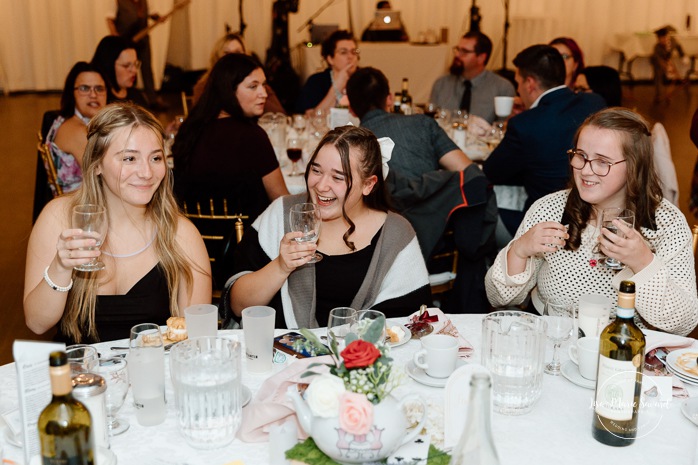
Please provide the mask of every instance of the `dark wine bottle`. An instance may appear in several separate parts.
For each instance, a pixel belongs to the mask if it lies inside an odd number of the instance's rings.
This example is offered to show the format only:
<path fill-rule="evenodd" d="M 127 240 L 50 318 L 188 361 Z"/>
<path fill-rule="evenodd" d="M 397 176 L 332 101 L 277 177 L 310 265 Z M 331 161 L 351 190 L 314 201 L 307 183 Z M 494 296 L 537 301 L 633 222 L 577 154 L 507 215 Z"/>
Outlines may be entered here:
<path fill-rule="evenodd" d="M 402 90 L 400 100 L 400 109 L 402 114 L 408 115 L 412 115 L 412 98 L 409 92 L 409 84 L 407 78 L 403 78 L 402 83 Z"/>
<path fill-rule="evenodd" d="M 645 348 L 645 336 L 634 322 L 635 304 L 635 284 L 631 281 L 622 281 L 619 287 L 616 319 L 603 330 L 600 336 L 598 370 L 595 395 L 592 435 L 597 441 L 612 446 L 626 446 L 633 443 L 637 435 L 638 413 L 640 399 L 643 363 Z"/>
<path fill-rule="evenodd" d="M 91 417 L 87 408 L 73 397 L 72 392 L 71 372 L 66 353 L 61 351 L 50 353 L 49 360 L 50 377 L 53 396 L 51 401 L 44 409 L 40 415 L 38 424 L 42 461 L 42 465 L 94 465 L 94 447 L 91 432 Z"/>

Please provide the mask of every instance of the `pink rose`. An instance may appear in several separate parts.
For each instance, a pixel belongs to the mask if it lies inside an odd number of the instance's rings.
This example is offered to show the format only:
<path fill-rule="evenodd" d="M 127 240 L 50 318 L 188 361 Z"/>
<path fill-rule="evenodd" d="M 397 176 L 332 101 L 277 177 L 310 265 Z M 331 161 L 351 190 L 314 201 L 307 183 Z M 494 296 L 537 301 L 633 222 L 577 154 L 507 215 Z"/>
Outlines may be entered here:
<path fill-rule="evenodd" d="M 339 423 L 341 428 L 350 434 L 359 435 L 364 435 L 369 432 L 373 423 L 373 404 L 367 400 L 366 395 L 350 392 L 345 392 L 339 396 Z"/>

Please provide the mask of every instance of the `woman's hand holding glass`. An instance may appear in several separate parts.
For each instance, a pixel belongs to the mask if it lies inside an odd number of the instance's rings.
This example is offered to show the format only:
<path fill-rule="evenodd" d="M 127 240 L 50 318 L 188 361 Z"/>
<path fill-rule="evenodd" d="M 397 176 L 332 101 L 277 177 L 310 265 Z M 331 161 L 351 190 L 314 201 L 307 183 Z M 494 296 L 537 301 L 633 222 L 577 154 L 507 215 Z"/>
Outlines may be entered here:
<path fill-rule="evenodd" d="M 618 233 L 616 234 L 605 227 L 601 227 L 601 233 L 598 238 L 599 242 L 599 251 L 609 258 L 619 262 L 620 267 L 627 266 L 636 274 L 650 264 L 654 257 L 653 253 L 639 232 L 622 220 L 614 219 L 611 224 L 617 228 Z"/>
<path fill-rule="evenodd" d="M 71 271 L 78 266 L 88 263 L 97 258 L 101 253 L 97 246 L 97 239 L 86 236 L 82 229 L 65 229 L 59 236 L 57 243 L 57 250 L 56 259 L 57 263 L 60 267 Z"/>
<path fill-rule="evenodd" d="M 285 234 L 280 243 L 279 258 L 279 262 L 282 268 L 286 273 L 290 273 L 297 268 L 306 264 L 312 259 L 317 248 L 316 242 L 298 242 L 297 239 L 303 237 L 303 233 L 299 231 L 295 231 Z"/>
<path fill-rule="evenodd" d="M 565 226 L 557 222 L 542 222 L 535 225 L 524 234 L 512 243 L 509 253 L 523 260 L 541 253 L 548 253 L 555 252 L 565 246 L 567 240 L 569 235 Z"/>

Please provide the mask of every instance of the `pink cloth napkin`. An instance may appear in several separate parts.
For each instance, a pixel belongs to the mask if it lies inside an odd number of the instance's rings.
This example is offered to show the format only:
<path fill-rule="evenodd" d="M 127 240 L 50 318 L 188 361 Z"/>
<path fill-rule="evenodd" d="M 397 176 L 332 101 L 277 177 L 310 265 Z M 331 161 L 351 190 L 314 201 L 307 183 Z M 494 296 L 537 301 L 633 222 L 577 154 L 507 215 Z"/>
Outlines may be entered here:
<path fill-rule="evenodd" d="M 299 439 L 304 439 L 308 437 L 298 422 L 292 402 L 287 398 L 286 393 L 288 387 L 295 384 L 306 384 L 312 381 L 311 377 L 301 377 L 305 372 L 310 370 L 320 373 L 327 371 L 326 367 L 320 366 L 309 369 L 308 365 L 315 363 L 332 364 L 333 360 L 331 356 L 322 356 L 297 360 L 280 372 L 267 379 L 263 384 L 252 401 L 242 410 L 242 423 L 237 435 L 243 442 L 263 442 L 269 440 L 269 430 L 270 426 L 283 423 L 292 417 L 296 423 Z"/>
<path fill-rule="evenodd" d="M 459 340 L 459 358 L 468 359 L 472 354 L 474 350 L 472 344 L 463 337 L 449 318 L 438 308 L 427 308 L 426 311 L 430 317 L 437 317 L 438 321 L 429 323 L 434 327 L 432 334 L 446 334 L 455 337 Z M 420 311 L 417 311 L 410 316 L 410 323 L 417 320 L 420 315 Z"/>
<path fill-rule="evenodd" d="M 645 353 L 649 356 L 651 352 L 658 348 L 662 348 L 669 352 L 675 350 L 692 346 L 695 341 L 693 338 L 685 337 L 653 330 L 643 329 L 646 339 L 646 348 Z M 684 386 L 684 383 L 676 376 L 668 375 L 672 377 L 673 392 L 672 395 L 677 398 L 685 398 L 689 397 L 688 393 Z M 660 370 L 653 373 L 649 373 L 658 376 L 663 376 Z"/>

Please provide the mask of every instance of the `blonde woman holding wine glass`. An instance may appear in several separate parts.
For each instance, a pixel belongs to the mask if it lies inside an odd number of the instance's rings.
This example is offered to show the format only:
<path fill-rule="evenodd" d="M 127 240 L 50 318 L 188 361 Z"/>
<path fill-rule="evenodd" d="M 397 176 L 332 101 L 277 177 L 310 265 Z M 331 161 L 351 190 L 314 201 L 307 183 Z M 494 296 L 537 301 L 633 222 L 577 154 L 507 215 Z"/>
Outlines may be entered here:
<path fill-rule="evenodd" d="M 45 207 L 34 226 L 29 240 L 25 275 L 24 308 L 26 323 L 31 330 L 39 335 L 58 325 L 57 340 L 73 343 L 128 338 L 131 326 L 146 321 L 164 325 L 169 316 L 181 314 L 183 309 L 192 304 L 211 303 L 210 265 L 204 243 L 195 227 L 179 213 L 172 192 L 170 173 L 164 162 L 162 126 L 150 113 L 138 106 L 120 103 L 109 105 L 95 116 L 88 126 L 88 141 L 83 160 L 83 185 L 74 193 L 56 198 Z M 106 209 L 109 227 L 102 243 L 70 224 L 75 205 L 96 205 Z M 75 270 L 97 258 L 104 263 L 104 269 L 88 272 Z"/>
<path fill-rule="evenodd" d="M 430 302 L 430 291 L 426 269 L 414 231 L 405 219 L 388 209 L 384 177 L 387 172 L 388 149 L 382 150 L 374 134 L 363 128 L 344 126 L 328 132 L 313 153 L 306 169 L 307 194 L 288 196 L 275 200 L 245 233 L 236 258 L 236 274 L 228 281 L 222 301 L 226 318 L 239 318 L 243 309 L 255 305 L 268 305 L 276 308 L 276 327 L 297 328 L 327 326 L 330 310 L 337 307 L 370 308 L 382 311 L 388 316 L 407 316 L 421 305 Z M 292 205 L 311 202 L 319 208 L 322 222 L 317 243 L 296 241 L 304 232 L 292 230 L 288 220 Z M 317 251 L 323 259 L 311 264 L 311 260 Z"/>
<path fill-rule="evenodd" d="M 620 108 L 610 108 L 590 116 L 579 129 L 574 140 L 574 148 L 568 151 L 571 174 L 570 188 L 541 198 L 530 207 L 513 241 L 501 251 L 486 276 L 487 295 L 493 307 L 521 304 L 530 292 L 533 305 L 542 314 L 543 302 L 551 299 L 578 302 L 581 294 L 601 294 L 615 302 L 618 287 L 623 279 L 636 282 L 636 305 L 638 324 L 685 336 L 698 324 L 698 303 L 691 231 L 682 213 L 667 200 L 662 198 L 662 190 L 653 166 L 653 150 L 648 123 L 635 112 Z M 634 227 L 616 218 L 612 223 L 620 233 L 615 233 L 601 224 L 603 210 L 612 207 L 628 209 L 634 213 Z M 597 250 L 605 256 L 626 265 L 620 272 L 599 264 Z"/>

